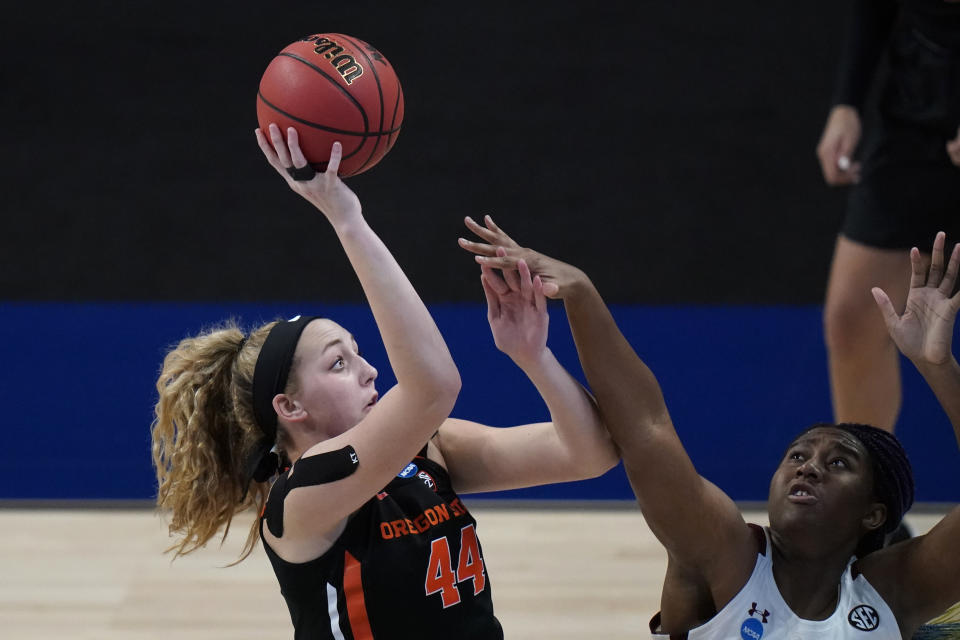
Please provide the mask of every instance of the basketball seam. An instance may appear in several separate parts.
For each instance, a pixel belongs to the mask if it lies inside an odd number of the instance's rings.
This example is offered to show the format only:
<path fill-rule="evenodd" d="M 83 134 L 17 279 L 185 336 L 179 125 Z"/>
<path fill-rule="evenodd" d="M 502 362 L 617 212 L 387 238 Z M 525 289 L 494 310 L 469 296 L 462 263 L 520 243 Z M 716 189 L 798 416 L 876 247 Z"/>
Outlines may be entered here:
<path fill-rule="evenodd" d="M 258 98 L 271 108 L 284 116 L 308 126 L 333 133 L 361 137 L 369 137 L 395 133 L 399 128 L 390 131 L 370 132 L 359 132 L 342 130 L 312 122 L 291 114 L 275 105 L 268 100 L 258 90 Z"/>
<path fill-rule="evenodd" d="M 282 52 L 277 56 L 284 56 L 300 62 L 309 67 L 321 75 L 329 81 L 354 104 L 359 111 L 363 119 L 365 132 L 369 133 L 369 120 L 363 105 L 347 90 L 343 87 L 331 76 L 327 74 L 324 70 L 296 54 L 289 52 Z"/>
<path fill-rule="evenodd" d="M 307 121 L 283 110 L 270 102 L 258 90 L 258 98 L 269 107 L 278 113 L 297 122 L 301 123 L 310 127 L 340 135 L 350 135 L 352 136 L 366 138 L 366 134 L 360 134 L 342 131 Z M 351 151 L 343 155 L 342 159 L 350 158 L 358 153 L 363 146 L 363 140 Z M 310 164 L 316 169 L 318 164 L 325 168 L 327 162 Z"/>
<path fill-rule="evenodd" d="M 380 109 L 380 113 L 379 130 L 383 131 L 384 121 L 384 104 L 383 89 L 374 63 L 364 49 L 348 37 L 342 36 L 344 40 L 353 45 L 357 51 L 363 55 L 367 62 L 372 72 L 377 85 Z M 381 141 L 381 135 L 377 135 L 374 145 L 367 159 L 353 174 L 362 172 L 367 168 L 376 153 Z M 397 84 L 399 88 L 399 80 Z"/>
<path fill-rule="evenodd" d="M 388 135 L 387 141 L 388 151 L 392 143 L 392 139 L 394 135 L 394 132 L 399 131 L 400 127 L 395 127 L 396 120 L 402 93 L 402 89 L 398 80 L 398 90 L 390 125 L 391 127 L 391 131 Z"/>

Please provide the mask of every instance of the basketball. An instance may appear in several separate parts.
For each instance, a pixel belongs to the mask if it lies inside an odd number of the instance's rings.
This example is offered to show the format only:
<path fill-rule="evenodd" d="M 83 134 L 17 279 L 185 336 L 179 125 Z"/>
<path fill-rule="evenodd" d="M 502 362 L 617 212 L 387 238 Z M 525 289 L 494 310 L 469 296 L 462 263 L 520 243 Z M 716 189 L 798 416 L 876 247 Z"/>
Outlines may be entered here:
<path fill-rule="evenodd" d="M 297 129 L 301 148 L 308 161 L 318 171 L 325 171 L 333 141 L 341 141 L 344 154 L 338 171 L 341 178 L 357 175 L 376 165 L 392 147 L 400 130 L 404 113 L 404 100 L 399 80 L 387 59 L 373 47 L 359 39 L 341 34 L 328 33 L 307 36 L 285 47 L 268 65 L 261 79 L 257 99 L 257 115 L 260 128 L 265 132 L 270 123 L 276 123 L 283 132 L 289 125 Z"/>

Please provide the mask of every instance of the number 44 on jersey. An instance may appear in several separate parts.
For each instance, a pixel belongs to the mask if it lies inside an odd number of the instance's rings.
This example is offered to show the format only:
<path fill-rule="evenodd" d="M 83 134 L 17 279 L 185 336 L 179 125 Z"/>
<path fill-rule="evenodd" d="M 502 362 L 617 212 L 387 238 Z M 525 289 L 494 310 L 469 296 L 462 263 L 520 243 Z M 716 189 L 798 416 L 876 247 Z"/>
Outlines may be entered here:
<path fill-rule="evenodd" d="M 440 592 L 444 609 L 461 602 L 458 584 L 469 580 L 473 582 L 474 595 L 481 593 L 485 587 L 484 563 L 480 553 L 479 545 L 474 525 L 470 524 L 462 529 L 456 573 L 453 569 L 449 543 L 446 537 L 437 538 L 431 542 L 431 552 L 426 573 L 425 592 L 427 596 Z"/>

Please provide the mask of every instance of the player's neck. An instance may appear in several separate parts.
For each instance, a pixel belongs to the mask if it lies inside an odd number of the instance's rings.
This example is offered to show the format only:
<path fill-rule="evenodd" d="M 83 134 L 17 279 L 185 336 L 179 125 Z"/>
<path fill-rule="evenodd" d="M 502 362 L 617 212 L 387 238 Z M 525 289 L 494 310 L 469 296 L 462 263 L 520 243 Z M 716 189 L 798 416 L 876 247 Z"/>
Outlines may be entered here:
<path fill-rule="evenodd" d="M 840 582 L 849 562 L 850 554 L 844 553 L 834 553 L 815 558 L 805 554 L 790 553 L 774 545 L 772 559 L 774 580 L 784 601 L 798 617 L 810 620 L 824 620 L 834 613 L 838 602 Z"/>

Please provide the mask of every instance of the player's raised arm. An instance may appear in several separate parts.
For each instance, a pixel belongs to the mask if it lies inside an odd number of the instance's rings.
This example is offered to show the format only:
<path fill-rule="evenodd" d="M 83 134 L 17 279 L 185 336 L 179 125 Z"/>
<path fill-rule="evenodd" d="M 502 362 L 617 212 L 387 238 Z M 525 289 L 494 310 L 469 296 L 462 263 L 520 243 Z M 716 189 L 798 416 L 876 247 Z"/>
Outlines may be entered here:
<path fill-rule="evenodd" d="M 877 287 L 872 290 L 892 338 L 901 352 L 914 364 L 933 390 L 954 427 L 957 440 L 960 446 L 960 395 L 957 391 L 960 384 L 960 368 L 952 351 L 953 331 L 960 303 L 960 294 L 955 293 L 960 267 L 960 243 L 956 244 L 946 265 L 944 257 L 945 234 L 941 232 L 935 238 L 929 271 L 925 268 L 917 247 L 911 250 L 912 276 L 904 313 L 898 315 L 885 292 Z"/>
<path fill-rule="evenodd" d="M 955 293 L 960 267 L 960 244 L 955 245 L 947 265 L 944 259 L 945 234 L 940 232 L 934 241 L 929 272 L 925 267 L 916 247 L 911 250 L 912 274 L 905 312 L 898 315 L 885 292 L 878 288 L 872 289 L 891 336 L 902 353 L 911 360 L 930 386 L 950 420 L 960 445 L 960 367 L 952 351 L 952 338 L 960 301 L 960 293 Z M 960 508 L 955 508 L 926 534 L 900 544 L 863 562 L 864 571 L 892 603 L 902 627 L 910 629 L 939 614 L 960 599 L 960 556 L 957 552 L 957 541 L 960 537 Z"/>
<path fill-rule="evenodd" d="M 517 271 L 498 272 L 481 266 L 481 279 L 488 306 L 488 319 L 496 346 L 520 368 L 534 385 L 549 409 L 550 421 L 509 427 L 492 427 L 462 420 L 450 419 L 444 423 L 434 441 L 440 448 L 457 490 L 473 492 L 509 489 L 596 477 L 606 472 L 619 461 L 619 455 L 602 423 L 593 399 L 559 362 L 547 345 L 549 319 L 541 278 L 532 276 L 526 264 L 520 260 Z"/>
<path fill-rule="evenodd" d="M 410 387 L 410 392 L 431 396 L 441 389 L 459 389 L 459 376 L 445 343 L 423 302 L 388 249 L 369 226 L 363 216 L 359 200 L 336 175 L 343 149 L 339 143 L 335 143 L 328 169 L 310 180 L 300 181 L 289 178 L 285 166 L 307 165 L 298 147 L 296 130 L 291 128 L 287 133 L 287 142 L 283 141 L 279 129 L 272 125 L 270 133 L 271 145 L 258 132 L 258 140 L 268 160 L 288 182 L 291 188 L 318 208 L 332 225 L 366 295 L 399 384 Z M 450 394 L 442 394 L 448 401 Z"/>
<path fill-rule="evenodd" d="M 352 446 L 360 462 L 355 472 L 338 482 L 314 484 L 291 491 L 286 500 L 287 539 L 301 534 L 310 536 L 336 525 L 384 486 L 417 452 L 450 413 L 460 388 L 459 374 L 444 341 L 421 299 L 385 245 L 367 224 L 356 196 L 336 174 L 343 149 L 335 142 L 326 172 L 294 179 L 288 170 L 307 166 L 293 128 L 288 129 L 286 140 L 276 126 L 271 124 L 268 141 L 259 129 L 256 137 L 265 156 L 292 189 L 317 207 L 331 223 L 366 295 L 398 383 L 357 421 L 337 428 L 321 441 L 300 452 L 303 458 Z M 273 402 L 281 421 L 327 420 L 323 399 L 304 398 L 298 405 L 296 397 L 279 393 Z M 362 367 L 356 347 L 334 332 L 317 344 L 313 353 L 317 361 L 306 366 L 325 371 L 327 351 L 333 347 L 349 367 L 351 361 Z"/>
<path fill-rule="evenodd" d="M 718 599 L 731 598 L 750 574 L 757 548 L 734 503 L 721 491 L 698 474 L 676 434 L 657 379 L 621 333 L 611 313 L 588 277 L 579 269 L 520 246 L 488 218 L 482 226 L 468 219 L 467 226 L 485 242 L 460 241 L 463 248 L 476 254 L 477 261 L 489 267 L 511 271 L 522 258 L 543 281 L 546 295 L 563 299 L 584 372 L 598 404 L 603 421 L 621 451 L 627 473 L 647 522 L 674 560 L 705 578 Z M 709 529 L 712 545 L 703 545 L 703 535 Z"/>

